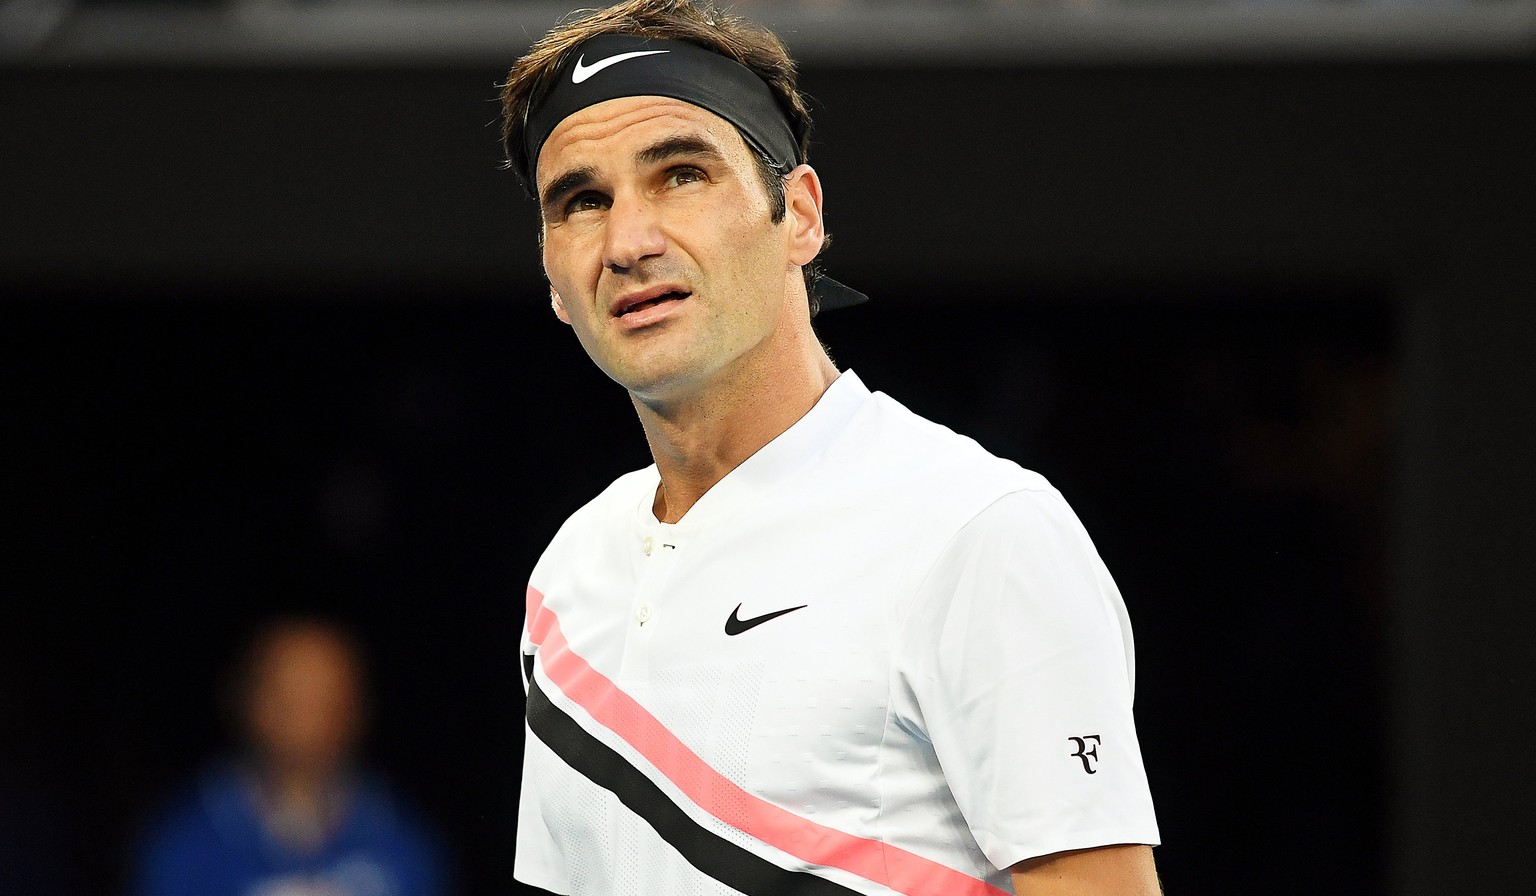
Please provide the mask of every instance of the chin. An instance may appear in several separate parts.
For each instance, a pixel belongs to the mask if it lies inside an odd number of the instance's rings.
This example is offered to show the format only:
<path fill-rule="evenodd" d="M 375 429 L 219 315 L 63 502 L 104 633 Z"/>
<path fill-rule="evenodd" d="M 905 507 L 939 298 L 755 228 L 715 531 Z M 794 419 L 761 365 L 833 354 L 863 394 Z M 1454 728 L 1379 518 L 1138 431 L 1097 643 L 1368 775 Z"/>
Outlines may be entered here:
<path fill-rule="evenodd" d="M 614 380 L 624 387 L 636 399 L 653 405 L 677 399 L 694 390 L 700 378 L 697 372 L 673 368 L 666 370 L 630 371 L 627 375 L 610 375 Z"/>

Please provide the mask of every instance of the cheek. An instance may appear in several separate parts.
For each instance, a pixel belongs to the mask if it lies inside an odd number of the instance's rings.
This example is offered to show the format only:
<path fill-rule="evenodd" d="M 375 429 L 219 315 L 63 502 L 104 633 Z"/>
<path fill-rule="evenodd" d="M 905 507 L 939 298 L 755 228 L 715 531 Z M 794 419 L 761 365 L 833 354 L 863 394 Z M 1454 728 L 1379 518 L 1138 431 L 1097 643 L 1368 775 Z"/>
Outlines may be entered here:
<path fill-rule="evenodd" d="M 716 276 L 736 280 L 751 279 L 769 262 L 764 256 L 765 245 L 761 222 L 755 222 L 747 211 L 734 209 L 729 213 L 688 222 L 677 230 L 679 248 L 688 253 L 697 265 Z"/>
<path fill-rule="evenodd" d="M 546 276 L 561 294 L 568 297 L 579 291 L 579 287 L 595 280 L 595 272 L 600 266 L 600 250 L 593 250 L 589 244 L 593 242 L 590 238 L 563 229 L 554 234 L 546 234 L 542 244 L 542 261 Z"/>
<path fill-rule="evenodd" d="M 561 281 L 566 280 L 565 265 L 565 255 L 557 249 L 547 238 L 543 243 L 541 249 L 541 261 L 546 277 L 557 291 L 563 287 Z"/>

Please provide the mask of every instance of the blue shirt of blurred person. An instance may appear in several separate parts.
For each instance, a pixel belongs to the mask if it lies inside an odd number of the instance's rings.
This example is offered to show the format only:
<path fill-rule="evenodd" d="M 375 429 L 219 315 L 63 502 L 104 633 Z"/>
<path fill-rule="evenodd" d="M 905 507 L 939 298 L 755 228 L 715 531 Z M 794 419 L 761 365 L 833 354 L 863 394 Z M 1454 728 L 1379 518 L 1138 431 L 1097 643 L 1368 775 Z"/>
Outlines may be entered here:
<path fill-rule="evenodd" d="M 334 822 L 321 839 L 302 848 L 289 843 L 274 830 L 274 819 L 263 810 L 256 775 L 230 763 L 210 769 L 172 805 L 141 845 L 133 896 L 443 896 L 447 891 L 440 851 L 421 823 L 375 780 L 355 777 L 347 786 Z"/>

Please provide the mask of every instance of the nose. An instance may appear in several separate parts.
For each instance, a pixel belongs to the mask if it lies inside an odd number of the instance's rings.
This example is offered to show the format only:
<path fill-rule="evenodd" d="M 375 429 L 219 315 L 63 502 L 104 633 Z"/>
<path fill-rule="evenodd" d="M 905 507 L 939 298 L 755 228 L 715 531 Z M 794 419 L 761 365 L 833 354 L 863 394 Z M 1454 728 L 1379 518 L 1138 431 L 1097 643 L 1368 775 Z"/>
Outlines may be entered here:
<path fill-rule="evenodd" d="M 607 218 L 604 252 L 604 264 L 612 271 L 621 273 L 633 268 L 647 258 L 660 255 L 665 251 L 666 244 L 655 205 L 643 196 L 621 195 L 614 199 Z"/>

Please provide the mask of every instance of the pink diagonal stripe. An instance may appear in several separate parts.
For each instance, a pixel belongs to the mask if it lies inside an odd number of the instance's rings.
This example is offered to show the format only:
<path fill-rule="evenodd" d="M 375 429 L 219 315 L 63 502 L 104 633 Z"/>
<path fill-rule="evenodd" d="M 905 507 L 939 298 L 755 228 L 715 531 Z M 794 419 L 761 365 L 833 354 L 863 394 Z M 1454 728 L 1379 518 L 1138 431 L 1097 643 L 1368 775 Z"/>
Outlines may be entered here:
<path fill-rule="evenodd" d="M 543 595 L 530 585 L 527 594 L 527 626 L 546 676 L 563 694 L 637 751 L 694 803 L 718 819 L 759 840 L 811 864 L 839 868 L 909 896 L 1007 896 L 1006 892 L 961 872 L 901 848 L 856 836 L 813 822 L 742 789 L 704 761 L 648 711 L 569 647 L 553 611 L 543 605 Z"/>

